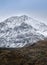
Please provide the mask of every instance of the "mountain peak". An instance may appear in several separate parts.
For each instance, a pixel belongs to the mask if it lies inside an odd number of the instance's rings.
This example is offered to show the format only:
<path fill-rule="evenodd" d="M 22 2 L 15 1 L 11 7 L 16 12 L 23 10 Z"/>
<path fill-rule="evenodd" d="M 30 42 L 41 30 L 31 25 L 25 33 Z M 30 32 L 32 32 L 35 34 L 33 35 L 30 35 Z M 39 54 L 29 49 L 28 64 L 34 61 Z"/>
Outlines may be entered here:
<path fill-rule="evenodd" d="M 8 22 L 20 21 L 25 21 L 29 19 L 30 18 L 26 15 L 23 15 L 19 16 L 12 16 L 6 19 L 5 21 Z"/>
<path fill-rule="evenodd" d="M 29 17 L 26 15 L 22 15 L 19 17 Z"/>
<path fill-rule="evenodd" d="M 23 16 L 18 17 L 25 21 L 29 19 L 30 18 L 26 15 L 21 15 Z"/>

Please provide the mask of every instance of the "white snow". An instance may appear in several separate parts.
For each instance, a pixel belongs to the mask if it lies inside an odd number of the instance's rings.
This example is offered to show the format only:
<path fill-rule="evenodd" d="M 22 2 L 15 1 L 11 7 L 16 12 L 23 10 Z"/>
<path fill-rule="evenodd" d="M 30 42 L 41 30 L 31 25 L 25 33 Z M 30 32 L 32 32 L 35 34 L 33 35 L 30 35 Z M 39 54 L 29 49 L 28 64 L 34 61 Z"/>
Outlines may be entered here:
<path fill-rule="evenodd" d="M 4 21 L 6 24 L 4 27 L 1 28 L 1 30 L 4 30 L 5 32 L 4 33 L 0 33 L 0 38 L 2 38 L 5 39 L 5 41 L 6 43 L 4 43 L 1 45 L 1 47 L 5 46 L 5 47 L 8 47 L 9 46 L 9 47 L 12 47 L 15 48 L 16 47 L 16 48 L 19 48 L 19 47 L 24 47 L 26 44 L 28 45 L 30 43 L 33 44 L 34 42 L 37 42 L 38 40 L 43 39 L 44 37 L 47 37 L 47 26 L 46 25 L 44 26 L 44 23 L 42 23 L 30 17 L 26 16 L 24 17 L 24 16 L 19 16 L 19 17 L 17 16 L 17 17 L 11 17 Z M 22 27 L 22 23 L 24 22 L 26 25 Z M 15 27 L 17 28 L 17 30 L 14 30 Z M 13 28 L 9 30 L 9 28 Z M 8 32 L 5 31 L 8 30 Z M 24 29 L 25 26 L 25 29 Z M 28 28 L 28 27 L 30 27 Z M 43 37 L 43 36 L 45 36 Z M 26 18 L 25 17 L 26 17 Z M 27 26 L 26 26 L 27 25 Z M 43 26 L 43 27 L 42 26 Z M 14 43 L 15 42 L 15 43 Z M 1 43 L 0 44 L 1 44 Z"/>

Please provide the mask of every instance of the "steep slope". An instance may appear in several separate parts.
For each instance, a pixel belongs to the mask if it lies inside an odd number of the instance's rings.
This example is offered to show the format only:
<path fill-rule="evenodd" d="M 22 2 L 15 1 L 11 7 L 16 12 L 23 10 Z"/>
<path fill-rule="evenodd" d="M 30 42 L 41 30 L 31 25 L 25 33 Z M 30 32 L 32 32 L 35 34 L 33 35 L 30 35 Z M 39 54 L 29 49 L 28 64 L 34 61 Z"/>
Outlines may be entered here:
<path fill-rule="evenodd" d="M 37 32 L 45 36 L 46 38 L 47 36 L 47 25 L 43 23 L 40 21 L 36 20 L 32 18 L 28 18 L 30 19 L 26 20 L 26 23 L 30 25 L 36 29 L 37 29 Z"/>
<path fill-rule="evenodd" d="M 38 41 L 42 39 L 43 40 L 44 39 L 44 35 L 43 32 L 46 31 L 47 31 L 47 26 L 46 25 L 35 20 L 30 17 L 26 16 L 27 15 L 23 15 L 21 16 L 15 16 L 11 17 L 0 23 L 0 47 L 12 47 L 16 48 L 25 46 L 26 45 L 32 45 L 33 43 Z"/>

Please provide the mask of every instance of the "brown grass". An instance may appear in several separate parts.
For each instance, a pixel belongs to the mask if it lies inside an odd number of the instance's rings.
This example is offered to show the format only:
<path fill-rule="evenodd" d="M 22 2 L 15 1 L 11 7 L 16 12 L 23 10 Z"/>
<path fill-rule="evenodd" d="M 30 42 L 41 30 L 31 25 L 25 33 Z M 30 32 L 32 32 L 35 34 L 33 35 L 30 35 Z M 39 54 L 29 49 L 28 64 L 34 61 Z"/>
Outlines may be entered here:
<path fill-rule="evenodd" d="M 40 41 L 35 44 L 31 46 L 18 49 L 0 49 L 0 65 L 47 65 L 47 41 L 46 40 L 44 41 Z"/>

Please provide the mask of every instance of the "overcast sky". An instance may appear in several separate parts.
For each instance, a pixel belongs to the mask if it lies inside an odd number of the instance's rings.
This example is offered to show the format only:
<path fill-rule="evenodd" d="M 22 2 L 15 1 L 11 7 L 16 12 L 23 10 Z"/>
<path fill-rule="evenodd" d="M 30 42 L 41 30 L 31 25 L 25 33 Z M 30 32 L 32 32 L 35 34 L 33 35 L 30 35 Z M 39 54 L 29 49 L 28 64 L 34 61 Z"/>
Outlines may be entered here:
<path fill-rule="evenodd" d="M 35 13 L 34 12 L 38 14 L 40 13 L 45 15 L 43 16 L 45 17 L 42 17 L 47 19 L 47 0 L 0 0 L 0 21 L 5 18 L 9 16 L 11 16 L 19 14 L 26 13 L 31 15 L 31 13 Z"/>

